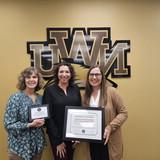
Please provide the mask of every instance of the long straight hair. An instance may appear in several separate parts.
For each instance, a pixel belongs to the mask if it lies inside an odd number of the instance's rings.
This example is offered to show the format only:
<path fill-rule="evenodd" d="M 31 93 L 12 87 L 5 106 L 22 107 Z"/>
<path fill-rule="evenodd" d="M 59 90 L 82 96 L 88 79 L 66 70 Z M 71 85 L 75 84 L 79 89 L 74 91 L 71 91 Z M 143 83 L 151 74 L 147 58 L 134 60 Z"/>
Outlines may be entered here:
<path fill-rule="evenodd" d="M 105 76 L 102 69 L 97 65 L 95 66 L 90 67 L 90 68 L 87 74 L 86 84 L 85 89 L 84 98 L 83 102 L 84 106 L 89 106 L 89 104 L 92 92 L 93 92 L 93 88 L 90 84 L 89 81 L 89 75 L 92 69 L 97 68 L 99 68 L 100 72 L 101 72 L 102 78 L 100 86 L 100 93 L 99 106 L 102 107 L 106 105 L 107 101 L 107 86 Z"/>

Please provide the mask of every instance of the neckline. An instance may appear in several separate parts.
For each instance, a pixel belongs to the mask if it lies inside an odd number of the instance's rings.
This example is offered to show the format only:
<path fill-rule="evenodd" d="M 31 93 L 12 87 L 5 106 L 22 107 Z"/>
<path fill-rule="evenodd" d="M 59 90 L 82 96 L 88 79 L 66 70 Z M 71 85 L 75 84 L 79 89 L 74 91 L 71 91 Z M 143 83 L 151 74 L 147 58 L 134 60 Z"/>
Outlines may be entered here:
<path fill-rule="evenodd" d="M 95 99 L 92 95 L 90 101 L 90 105 L 94 107 L 97 106 L 98 107 L 100 96 L 100 91 L 99 89 L 96 97 Z"/>
<path fill-rule="evenodd" d="M 36 102 L 38 98 L 38 94 L 36 93 L 33 94 L 34 98 L 26 93 L 27 92 L 23 91 L 22 92 L 24 95 L 25 96 L 29 98 L 32 102 L 32 103 L 36 103 Z"/>

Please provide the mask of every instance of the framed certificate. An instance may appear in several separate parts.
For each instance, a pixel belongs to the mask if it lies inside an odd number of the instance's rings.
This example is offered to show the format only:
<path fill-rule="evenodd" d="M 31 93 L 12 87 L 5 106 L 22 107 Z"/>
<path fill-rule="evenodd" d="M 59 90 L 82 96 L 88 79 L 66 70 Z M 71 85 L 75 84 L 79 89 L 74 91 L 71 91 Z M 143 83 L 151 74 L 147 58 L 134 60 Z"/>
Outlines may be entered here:
<path fill-rule="evenodd" d="M 64 127 L 63 136 L 64 140 L 79 140 L 86 141 L 103 142 L 104 123 L 104 109 L 99 107 L 86 107 L 70 106 L 66 106 L 65 110 Z"/>
<path fill-rule="evenodd" d="M 41 105 L 33 105 L 29 107 L 29 120 L 31 121 L 35 119 L 45 118 L 43 119 L 49 118 L 49 115 L 48 104 L 45 104 Z"/>

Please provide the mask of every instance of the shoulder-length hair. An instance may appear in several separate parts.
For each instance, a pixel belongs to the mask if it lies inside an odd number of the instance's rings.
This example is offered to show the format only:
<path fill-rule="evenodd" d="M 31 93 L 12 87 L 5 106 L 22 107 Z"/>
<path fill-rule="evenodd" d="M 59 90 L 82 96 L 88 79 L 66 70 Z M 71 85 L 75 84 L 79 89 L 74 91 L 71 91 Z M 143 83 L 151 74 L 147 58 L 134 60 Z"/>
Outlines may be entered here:
<path fill-rule="evenodd" d="M 18 78 L 18 82 L 17 87 L 19 90 L 24 90 L 26 88 L 25 79 L 27 77 L 33 74 L 34 73 L 37 75 L 38 79 L 38 83 L 35 89 L 35 91 L 36 91 L 40 90 L 43 86 L 43 81 L 42 76 L 38 70 L 36 68 L 32 67 L 27 67 L 29 68 L 24 69 L 20 74 Z"/>
<path fill-rule="evenodd" d="M 58 73 L 61 66 L 67 66 L 68 67 L 71 74 L 71 77 L 69 81 L 69 85 L 73 85 L 75 82 L 75 78 L 76 76 L 75 71 L 73 67 L 70 63 L 65 62 L 61 62 L 63 63 L 60 63 L 56 65 L 55 66 L 53 74 L 53 83 L 54 83 L 58 84 L 59 82 Z"/>
<path fill-rule="evenodd" d="M 92 70 L 92 69 L 97 68 L 99 68 L 100 71 L 102 76 L 102 80 L 100 86 L 100 93 L 99 106 L 103 107 L 107 102 L 107 95 L 106 88 L 107 90 L 106 83 L 106 79 L 102 69 L 97 65 L 95 66 L 90 67 L 90 68 L 87 74 L 86 84 L 85 88 L 84 99 L 84 105 L 87 106 L 88 106 L 90 101 L 91 95 L 93 91 L 93 89 L 89 82 L 89 75 Z"/>

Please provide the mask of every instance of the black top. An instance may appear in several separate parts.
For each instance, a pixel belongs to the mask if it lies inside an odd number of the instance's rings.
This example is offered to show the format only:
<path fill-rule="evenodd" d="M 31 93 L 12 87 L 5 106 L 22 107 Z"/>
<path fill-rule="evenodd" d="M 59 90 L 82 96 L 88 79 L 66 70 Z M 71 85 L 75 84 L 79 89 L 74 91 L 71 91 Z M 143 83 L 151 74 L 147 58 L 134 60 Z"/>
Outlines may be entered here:
<path fill-rule="evenodd" d="M 64 118 L 65 106 L 81 106 L 81 97 L 79 88 L 75 85 L 69 86 L 67 89 L 67 96 L 64 92 L 57 84 L 53 84 L 45 89 L 43 97 L 43 104 L 49 104 L 49 106 L 50 118 L 46 120 L 46 122 L 47 134 L 48 134 L 50 138 L 51 144 L 52 145 L 56 146 L 62 143 L 63 141 L 62 137 L 63 135 Z"/>

